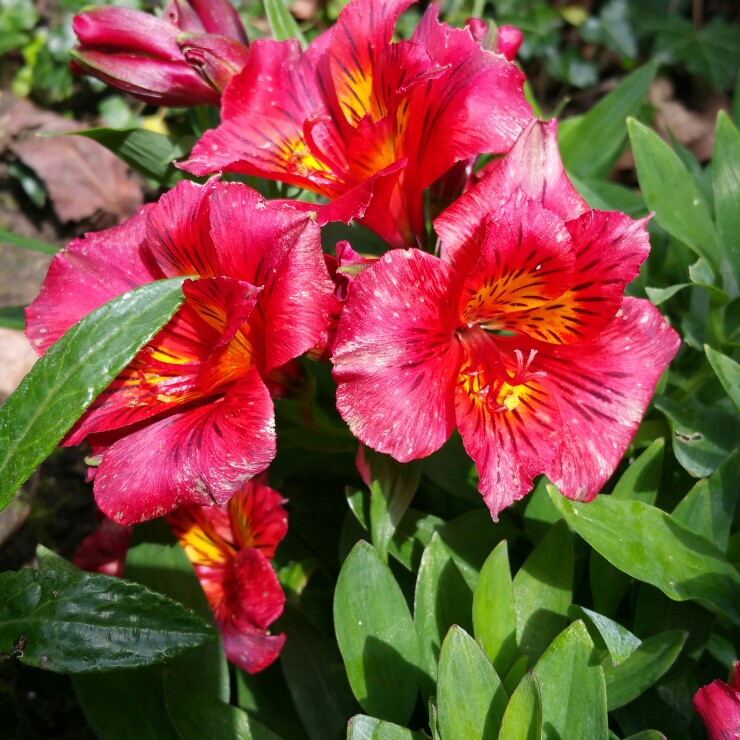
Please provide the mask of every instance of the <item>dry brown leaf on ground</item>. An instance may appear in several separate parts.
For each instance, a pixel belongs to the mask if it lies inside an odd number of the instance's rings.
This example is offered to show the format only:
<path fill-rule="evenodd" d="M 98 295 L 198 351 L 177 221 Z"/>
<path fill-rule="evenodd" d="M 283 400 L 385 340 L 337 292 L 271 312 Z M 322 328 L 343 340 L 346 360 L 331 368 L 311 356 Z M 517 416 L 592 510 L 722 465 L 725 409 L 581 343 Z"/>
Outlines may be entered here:
<path fill-rule="evenodd" d="M 85 128 L 83 124 L 37 108 L 27 101 L 3 94 L 0 104 L 0 150 L 10 150 L 43 181 L 57 216 L 63 222 L 84 220 L 99 211 L 109 214 L 118 221 L 132 214 L 143 200 L 141 186 L 130 176 L 127 166 L 114 155 L 96 142 L 81 136 L 63 136 L 41 137 L 36 134 L 44 132 L 67 132 Z"/>

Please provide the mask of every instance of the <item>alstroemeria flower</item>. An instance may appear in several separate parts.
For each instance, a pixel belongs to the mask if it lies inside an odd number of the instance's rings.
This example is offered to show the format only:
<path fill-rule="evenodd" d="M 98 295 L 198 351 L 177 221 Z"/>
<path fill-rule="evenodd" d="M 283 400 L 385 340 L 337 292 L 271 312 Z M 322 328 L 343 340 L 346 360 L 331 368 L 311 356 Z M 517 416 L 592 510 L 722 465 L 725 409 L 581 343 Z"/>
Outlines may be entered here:
<path fill-rule="evenodd" d="M 727 740 L 740 737 L 740 662 L 734 662 L 730 678 L 729 685 L 721 680 L 716 680 L 710 684 L 699 689 L 693 699 L 694 707 L 706 726 L 709 740 Z"/>
<path fill-rule="evenodd" d="M 268 203 L 244 184 L 211 182 L 203 186 L 183 181 L 153 205 L 145 206 L 123 225 L 76 240 L 54 259 L 40 295 L 27 311 L 28 335 L 37 351 L 43 352 L 81 317 L 115 296 L 156 279 L 180 276 L 198 276 L 184 283 L 185 304 L 88 409 L 63 442 L 69 446 L 87 440 L 101 461 L 95 473 L 94 490 L 99 508 L 114 521 L 127 524 L 158 516 L 184 504 L 223 505 L 244 482 L 266 468 L 276 454 L 272 395 L 279 394 L 294 372 L 290 362 L 315 346 L 325 331 L 333 301 L 333 287 L 321 253 L 319 229 L 309 216 L 286 205 Z"/>
<path fill-rule="evenodd" d="M 568 181 L 558 155 L 555 121 L 531 125 L 486 179 L 464 195 L 434 222 L 442 241 L 442 259 L 414 249 L 390 251 L 354 279 L 339 323 L 333 356 L 338 410 L 361 442 L 402 462 L 423 457 L 437 450 L 457 427 L 479 473 L 481 492 L 493 516 L 531 489 L 533 477 L 544 472 L 568 498 L 592 500 L 615 468 L 637 428 L 659 376 L 677 350 L 680 339 L 648 301 L 622 297 L 650 248 L 644 220 L 636 221 L 621 213 L 591 210 Z"/>
<path fill-rule="evenodd" d="M 533 115 L 522 94 L 523 74 L 502 55 L 482 49 L 467 29 L 455 29 L 437 21 L 435 5 L 428 9 L 410 40 L 391 43 L 395 21 L 413 0 L 352 0 L 341 12 L 336 25 L 302 52 L 297 41 L 258 40 L 252 45 L 249 62 L 223 95 L 221 126 L 203 136 L 182 168 L 199 175 L 217 171 L 240 172 L 283 181 L 321 194 L 334 202 L 319 210 L 318 224 L 355 217 L 394 246 L 415 245 L 425 240 L 423 191 L 457 162 L 485 152 L 505 153 Z"/>
<path fill-rule="evenodd" d="M 243 69 L 249 57 L 248 41 L 237 12 L 227 0 L 171 0 L 165 8 L 161 18 L 140 11 L 118 7 L 99 7 L 85 11 L 74 18 L 73 28 L 81 44 L 71 51 L 73 71 L 91 75 L 114 87 L 125 91 L 149 103 L 168 106 L 219 105 L 221 93 L 234 75 Z"/>
<path fill-rule="evenodd" d="M 267 628 L 282 614 L 284 595 L 270 561 L 277 545 L 287 532 L 287 516 L 282 505 L 286 502 L 277 492 L 266 486 L 251 481 L 223 507 L 188 507 L 179 509 L 168 515 L 167 519 L 193 565 L 215 617 L 227 658 L 251 674 L 264 669 L 276 659 L 285 641 L 285 634 L 270 635 Z"/>

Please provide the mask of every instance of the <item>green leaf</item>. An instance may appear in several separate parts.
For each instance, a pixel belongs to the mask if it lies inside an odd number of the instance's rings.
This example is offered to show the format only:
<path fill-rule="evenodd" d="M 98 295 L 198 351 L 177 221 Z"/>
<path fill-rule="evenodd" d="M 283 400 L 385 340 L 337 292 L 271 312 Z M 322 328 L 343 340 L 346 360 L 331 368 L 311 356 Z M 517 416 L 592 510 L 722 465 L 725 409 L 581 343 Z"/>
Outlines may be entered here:
<path fill-rule="evenodd" d="M 513 580 L 513 590 L 517 621 L 517 641 L 521 652 L 529 655 L 530 665 L 536 661 L 554 638 L 567 625 L 567 613 L 572 597 L 574 558 L 572 536 L 564 522 L 555 523 L 520 568 Z"/>
<path fill-rule="evenodd" d="M 665 452 L 665 440 L 660 438 L 655 440 L 636 460 L 632 461 L 615 486 L 611 494 L 613 498 L 637 500 L 650 505 L 655 503 L 662 475 Z"/>
<path fill-rule="evenodd" d="M 633 735 L 632 735 L 624 740 L 667 740 L 666 735 L 656 730 L 646 730 Z"/>
<path fill-rule="evenodd" d="M 608 651 L 612 664 L 618 665 L 626 660 L 641 644 L 641 640 L 620 624 L 598 613 L 574 604 L 569 611 L 569 615 L 573 620 L 581 618 L 587 627 L 591 626 L 589 632 L 596 645 L 602 643 Z"/>
<path fill-rule="evenodd" d="M 694 180 L 679 158 L 657 134 L 632 118 L 627 123 L 637 170 L 639 183 L 648 208 L 655 211 L 656 221 L 670 234 L 683 242 L 716 269 L 719 264 L 719 248 L 713 222 L 702 200 Z"/>
<path fill-rule="evenodd" d="M 616 666 L 608 659 L 602 663 L 606 684 L 608 708 L 610 711 L 624 705 L 638 697 L 658 680 L 674 663 L 686 641 L 687 633 L 679 631 L 671 631 L 647 638 L 642 643 L 624 662 Z"/>
<path fill-rule="evenodd" d="M 423 732 L 415 732 L 395 724 L 364 715 L 356 715 L 350 721 L 347 730 L 347 740 L 426 740 Z"/>
<path fill-rule="evenodd" d="M 578 621 L 572 624 L 553 641 L 537 663 L 533 671 L 539 683 L 542 697 L 543 727 L 547 729 L 547 737 L 560 738 L 590 738 L 599 739 L 607 737 L 607 711 L 605 681 L 601 665 L 591 665 L 593 644 L 583 623 Z"/>
<path fill-rule="evenodd" d="M 374 716 L 403 724 L 408 720 L 416 702 L 419 680 L 419 649 L 415 628 L 404 597 L 391 571 L 371 545 L 361 541 L 352 550 L 343 565 L 337 581 L 334 600 L 334 620 L 337 639 L 352 690 L 363 709 Z"/>
<path fill-rule="evenodd" d="M 645 290 L 648 297 L 653 304 L 657 306 L 664 302 L 685 288 L 690 287 L 690 283 L 681 283 L 665 288 L 660 288 L 646 287 Z"/>
<path fill-rule="evenodd" d="M 664 396 L 655 400 L 655 407 L 666 415 L 672 431 L 674 453 L 680 465 L 691 475 L 697 478 L 707 477 L 713 473 L 732 451 L 740 445 L 740 422 L 736 414 L 731 414 L 715 407 L 709 407 L 693 398 L 678 401 Z"/>
<path fill-rule="evenodd" d="M 222 701 L 184 681 L 175 674 L 168 672 L 165 676 L 164 686 L 167 709 L 172 722 L 182 740 L 201 740 L 207 737 L 232 740 L 280 740 L 279 736 L 247 715 L 243 710 Z"/>
<path fill-rule="evenodd" d="M 508 552 L 507 541 L 502 541 L 493 551 L 482 567 L 474 593 L 472 610 L 474 633 L 476 638 L 499 675 L 505 675 L 517 652 L 516 633 L 517 621 Z"/>
<path fill-rule="evenodd" d="M 724 111 L 719 112 L 717 122 L 712 161 L 712 176 L 716 224 L 720 242 L 723 248 L 723 257 L 722 272 L 728 279 L 725 284 L 726 289 L 736 295 L 740 289 L 740 241 L 737 236 L 740 232 L 740 134 Z"/>
<path fill-rule="evenodd" d="M 264 6 L 268 22 L 275 40 L 280 41 L 296 38 L 300 44 L 301 48 L 305 49 L 307 45 L 306 41 L 292 15 L 282 0 L 264 0 Z"/>
<path fill-rule="evenodd" d="M 570 174 L 571 182 L 591 208 L 602 210 L 618 210 L 636 218 L 646 215 L 646 208 L 642 196 L 624 186 L 609 181 L 590 179 L 582 179 Z"/>
<path fill-rule="evenodd" d="M 511 696 L 505 711 L 498 740 L 539 740 L 542 736 L 542 699 L 538 681 L 534 673 L 527 673 L 523 678 Z"/>
<path fill-rule="evenodd" d="M 24 330 L 26 325 L 24 307 L 20 306 L 16 307 L 0 307 L 0 327 L 15 330 Z"/>
<path fill-rule="evenodd" d="M 125 577 L 165 595 L 186 606 L 209 622 L 213 622 L 213 614 L 191 563 L 184 550 L 176 540 L 170 528 L 162 518 L 135 527 L 125 563 Z M 170 668 L 190 677 L 200 687 L 226 702 L 230 696 L 230 684 L 228 668 L 220 638 L 181 656 L 169 664 Z"/>
<path fill-rule="evenodd" d="M 57 254 L 59 248 L 55 246 L 39 240 L 22 236 L 6 230 L 0 229 L 0 243 L 53 256 Z"/>
<path fill-rule="evenodd" d="M 715 545 L 724 553 L 727 549 L 737 498 L 737 493 L 740 489 L 740 451 L 736 451 L 707 479 L 703 479 L 697 483 L 674 509 L 671 515 L 696 533 L 704 537 Z"/>
<path fill-rule="evenodd" d="M 141 347 L 167 322 L 184 299 L 181 287 L 185 277 L 149 284 L 118 297 L 98 308 L 76 324 L 40 358 L 18 388 L 0 408 L 0 510 L 5 507 L 38 464 L 44 460 L 95 398 L 133 358 Z"/>
<path fill-rule="evenodd" d="M 441 644 L 451 625 L 458 624 L 468 628 L 471 622 L 472 593 L 438 534 L 436 532 L 424 552 L 419 569 L 416 584 L 414 604 L 414 621 L 419 641 L 420 665 L 426 671 L 428 679 L 423 686 L 423 695 L 428 696 L 432 694 L 437 670 L 437 665 Z"/>
<path fill-rule="evenodd" d="M 444 740 L 469 740 L 474 737 L 483 740 L 496 740 L 507 703 L 506 693 L 496 672 L 477 643 L 461 627 L 453 626 L 443 642 L 440 655 L 437 696 L 439 730 Z"/>
<path fill-rule="evenodd" d="M 553 501 L 571 527 L 597 551 L 619 569 L 639 580 L 654 585 L 673 600 L 696 600 L 740 624 L 740 576 L 713 544 L 691 531 L 673 517 L 659 509 L 634 501 L 623 501 L 600 495 L 588 504 L 569 501 L 552 486 L 549 491 Z"/>
<path fill-rule="evenodd" d="M 161 185 L 171 187 L 186 176 L 185 172 L 174 167 L 173 161 L 188 154 L 193 143 L 192 139 L 175 138 L 153 131 L 137 128 L 119 130 L 108 128 L 92 128 L 67 133 L 84 136 L 98 142 L 116 155 L 132 168 Z"/>
<path fill-rule="evenodd" d="M 734 405 L 740 413 L 740 364 L 723 354 L 713 349 L 707 345 L 704 345 L 704 349 L 709 362 Z M 740 191 L 738 191 L 738 198 L 740 201 Z"/>
<path fill-rule="evenodd" d="M 559 141 L 563 162 L 567 171 L 583 179 L 604 179 L 609 175 L 624 148 L 627 136 L 626 119 L 639 113 L 648 90 L 657 70 L 657 65 L 653 62 L 641 67 L 627 77 L 610 93 L 603 98 L 584 115 L 571 125 L 564 121 L 561 126 Z"/>
<path fill-rule="evenodd" d="M 282 649 L 280 662 L 289 691 L 306 732 L 314 740 L 338 737 L 343 733 L 348 717 L 357 710 L 357 706 L 353 698 L 336 644 L 333 640 L 317 630 L 294 604 L 288 603 L 276 627 L 286 633 L 286 642 Z"/>
<path fill-rule="evenodd" d="M 170 599 L 136 584 L 118 578 L 80 571 L 66 565 L 62 568 L 25 569 L 17 572 L 10 571 L 0 574 L 0 593 L 4 594 L 0 608 L 0 652 L 17 657 L 26 664 L 60 672 L 79 673 L 103 671 L 158 663 L 214 638 L 216 630 L 193 613 Z"/>
<path fill-rule="evenodd" d="M 405 464 L 399 463 L 389 456 L 378 453 L 368 448 L 364 448 L 363 453 L 370 469 L 371 482 L 370 487 L 371 495 L 369 512 L 371 537 L 374 546 L 387 562 L 388 546 L 396 531 L 418 487 L 421 475 L 421 461 L 415 461 Z"/>

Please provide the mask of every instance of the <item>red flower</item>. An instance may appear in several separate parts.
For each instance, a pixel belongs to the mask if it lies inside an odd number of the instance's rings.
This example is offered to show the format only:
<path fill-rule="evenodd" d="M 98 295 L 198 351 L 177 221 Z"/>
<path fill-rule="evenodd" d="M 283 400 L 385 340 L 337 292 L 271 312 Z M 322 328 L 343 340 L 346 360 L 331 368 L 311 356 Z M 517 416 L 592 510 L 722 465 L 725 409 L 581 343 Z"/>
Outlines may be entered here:
<path fill-rule="evenodd" d="M 463 196 L 434 222 L 443 244 L 443 260 L 417 250 L 393 250 L 355 277 L 339 323 L 333 357 L 338 409 L 356 436 L 366 445 L 404 461 L 423 457 L 440 448 L 456 426 L 479 472 L 481 490 L 493 516 L 530 490 L 534 476 L 544 472 L 568 497 L 590 501 L 612 473 L 635 432 L 659 376 L 678 349 L 679 339 L 650 303 L 622 295 L 650 250 L 644 221 L 634 221 L 622 213 L 591 210 L 568 182 L 559 159 L 555 123 L 533 123 L 487 178 Z"/>
<path fill-rule="evenodd" d="M 223 505 L 244 482 L 266 468 L 276 454 L 272 395 L 279 394 L 294 372 L 290 362 L 313 347 L 324 333 L 333 304 L 333 286 L 321 255 L 319 229 L 308 217 L 286 205 L 269 204 L 247 186 L 212 181 L 202 187 L 186 181 L 118 227 L 73 241 L 53 262 L 38 299 L 27 309 L 28 335 L 37 350 L 44 351 L 83 315 L 115 296 L 153 280 L 181 275 L 200 276 L 184 283 L 185 304 L 89 408 L 64 440 L 68 446 L 87 440 L 101 459 L 93 484 L 98 506 L 109 517 L 125 525 L 158 516 L 184 504 Z"/>
<path fill-rule="evenodd" d="M 194 567 L 215 617 L 227 658 L 251 674 L 264 669 L 276 659 L 285 641 L 285 634 L 270 635 L 267 628 L 283 611 L 284 595 L 270 561 L 274 556 L 275 548 L 287 531 L 287 518 L 282 505 L 286 501 L 273 489 L 251 481 L 223 507 L 189 507 L 178 509 L 166 517 Z"/>
<path fill-rule="evenodd" d="M 732 738 L 740 738 L 740 662 L 735 662 L 730 677 L 730 685 L 720 680 L 716 680 L 712 683 L 699 689 L 694 698 L 694 707 L 702 719 L 707 729 L 709 740 L 728 740 Z"/>
<path fill-rule="evenodd" d="M 506 152 L 532 115 L 522 93 L 524 76 L 502 55 L 481 49 L 468 30 L 454 29 L 436 21 L 436 6 L 428 9 L 410 40 L 391 44 L 395 21 L 413 0 L 354 0 L 345 7 L 333 29 L 319 37 L 303 53 L 296 41 L 257 40 L 251 48 L 250 61 L 224 94 L 221 126 L 203 136 L 182 168 L 199 175 L 220 170 L 245 173 L 279 180 L 319 193 L 334 202 L 319 210 L 319 223 L 356 217 L 394 246 L 413 245 L 425 241 L 423 191 L 457 162 L 484 152 Z"/>
<path fill-rule="evenodd" d="M 71 51 L 73 71 L 92 75 L 149 103 L 170 106 L 188 106 L 202 104 L 218 105 L 223 90 L 234 75 L 242 70 L 248 59 L 248 41 L 237 13 L 227 0 L 170 0 L 161 18 L 128 8 L 106 7 L 93 8 L 75 17 L 73 27 L 81 45 Z"/>

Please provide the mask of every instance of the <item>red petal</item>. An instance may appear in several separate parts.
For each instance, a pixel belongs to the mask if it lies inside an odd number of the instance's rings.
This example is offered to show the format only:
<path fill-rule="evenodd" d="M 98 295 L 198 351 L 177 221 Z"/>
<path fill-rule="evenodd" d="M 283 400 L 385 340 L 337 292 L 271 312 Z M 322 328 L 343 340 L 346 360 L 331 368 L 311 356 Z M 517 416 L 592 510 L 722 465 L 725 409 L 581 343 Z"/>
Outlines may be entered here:
<path fill-rule="evenodd" d="M 104 516 L 98 527 L 80 543 L 73 556 L 72 561 L 78 568 L 87 571 L 123 577 L 124 573 L 126 556 L 133 528 L 119 525 Z"/>
<path fill-rule="evenodd" d="M 326 328 L 333 303 L 333 285 L 327 271 L 321 250 L 319 229 L 309 216 L 287 206 L 266 204 L 251 188 L 235 183 L 218 188 L 212 197 L 212 237 L 216 243 L 224 273 L 264 288 L 257 301 L 258 309 L 250 319 L 250 330 L 264 338 L 264 374 L 311 349 Z"/>
<path fill-rule="evenodd" d="M 706 726 L 709 740 L 726 740 L 730 738 L 737 737 L 740 732 L 740 690 L 739 692 L 718 679 L 710 684 L 699 689 L 693 699 L 694 707 Z"/>
<path fill-rule="evenodd" d="M 480 242 L 482 227 L 488 215 L 497 212 L 518 188 L 528 197 L 567 222 L 590 210 L 568 179 L 562 166 L 557 143 L 557 123 L 554 119 L 549 122 L 534 121 L 521 135 L 505 158 L 499 161 L 486 178 L 462 196 L 433 223 L 442 241 L 442 254 L 445 259 L 466 262 L 469 250 L 475 250 Z"/>
<path fill-rule="evenodd" d="M 539 351 L 531 367 L 533 371 L 545 371 L 543 382 L 557 400 L 563 420 L 563 443 L 559 456 L 544 471 L 567 497 L 582 500 L 592 500 L 614 471 L 637 429 L 661 374 L 678 350 L 680 339 L 651 304 L 643 300 L 626 297 L 618 316 L 596 337 L 588 342 L 557 347 L 538 344 Z"/>
<path fill-rule="evenodd" d="M 287 515 L 283 506 L 287 501 L 277 491 L 267 486 L 251 481 L 230 500 L 228 506 L 229 519 L 235 542 L 240 549 L 251 547 L 257 548 L 268 560 L 273 558 L 277 545 L 284 537 L 287 532 L 288 524 Z"/>
<path fill-rule="evenodd" d="M 217 186 L 217 181 L 213 178 L 205 186 L 186 181 L 179 182 L 174 189 L 165 193 L 149 212 L 147 222 L 147 240 L 145 248 L 167 277 L 187 275 L 209 277 L 222 274 L 217 253 L 210 237 L 210 210 L 209 201 L 211 194 Z"/>
<path fill-rule="evenodd" d="M 117 523 L 131 524 L 165 514 L 178 506 L 190 504 L 201 505 L 224 504 L 244 482 L 266 468 L 275 455 L 275 435 L 272 403 L 267 390 L 256 371 L 252 370 L 220 399 L 147 423 L 117 440 L 106 450 L 96 475 L 94 489 L 99 508 Z"/>
<path fill-rule="evenodd" d="M 536 377 L 519 378 L 498 359 L 498 352 L 490 335 L 485 335 L 480 329 L 474 328 L 463 333 L 463 343 L 467 350 L 466 359 L 460 373 L 455 395 L 456 420 L 466 451 L 474 460 L 480 477 L 479 488 L 495 521 L 502 510 L 531 491 L 533 478 L 544 471 L 547 464 L 556 456 L 561 440 L 562 424 L 558 407 L 551 394 Z"/>
<path fill-rule="evenodd" d="M 65 333 L 67 329 L 93 310 L 115 297 L 158 278 L 141 258 L 139 246 L 145 237 L 146 215 L 150 207 L 146 206 L 120 225 L 103 231 L 86 234 L 83 238 L 73 240 L 68 247 L 54 257 L 39 295 L 26 310 L 28 337 L 37 352 L 42 353 Z"/>
<path fill-rule="evenodd" d="M 460 314 L 464 323 L 481 323 L 492 329 L 519 329 L 518 314 L 524 310 L 538 307 L 562 295 L 573 282 L 574 251 L 570 236 L 562 220 L 536 203 L 527 200 L 518 193 L 488 222 L 485 242 L 481 250 L 481 257 L 466 278 L 460 301 Z"/>
<path fill-rule="evenodd" d="M 401 461 L 406 461 L 428 455 L 442 445 L 454 428 L 453 391 L 461 361 L 461 349 L 454 336 L 456 325 L 454 298 L 450 297 L 451 268 L 436 258 L 416 250 L 396 250 L 389 253 L 357 276 L 353 282 L 341 318 L 334 349 L 334 376 L 338 384 L 337 407 L 352 431 L 362 442 Z"/>

